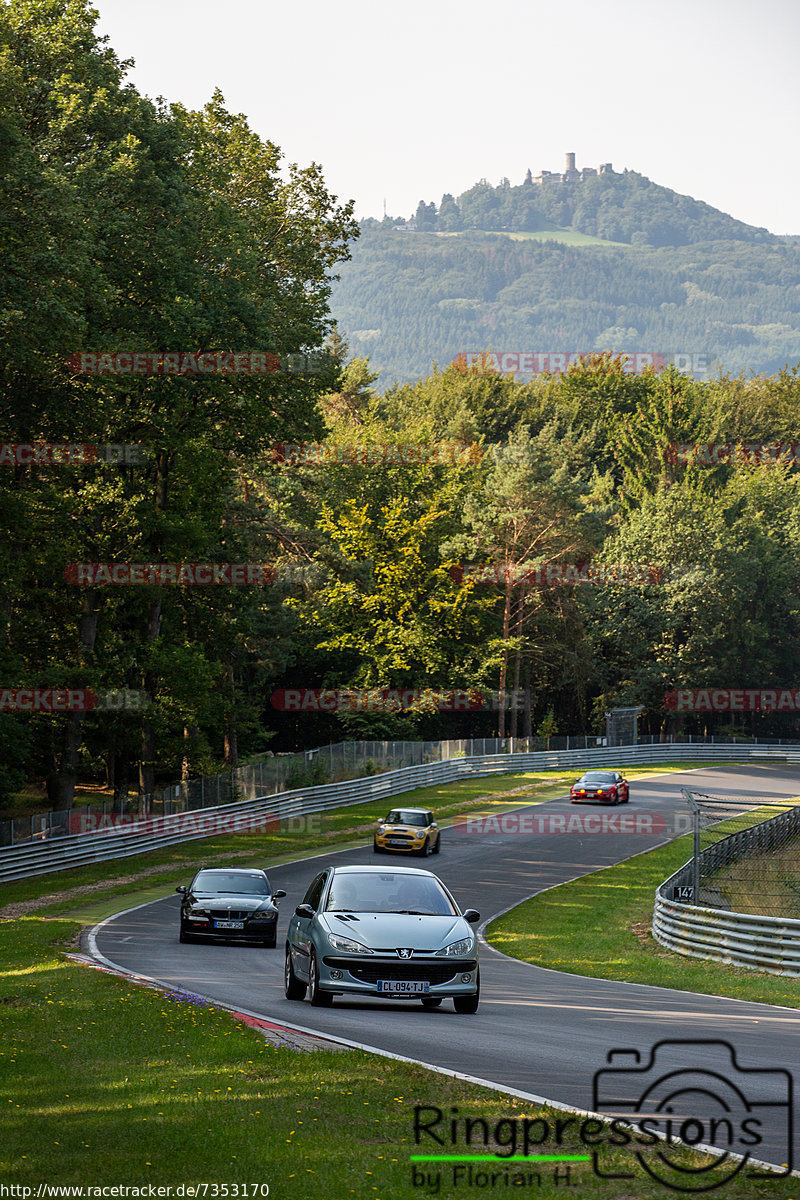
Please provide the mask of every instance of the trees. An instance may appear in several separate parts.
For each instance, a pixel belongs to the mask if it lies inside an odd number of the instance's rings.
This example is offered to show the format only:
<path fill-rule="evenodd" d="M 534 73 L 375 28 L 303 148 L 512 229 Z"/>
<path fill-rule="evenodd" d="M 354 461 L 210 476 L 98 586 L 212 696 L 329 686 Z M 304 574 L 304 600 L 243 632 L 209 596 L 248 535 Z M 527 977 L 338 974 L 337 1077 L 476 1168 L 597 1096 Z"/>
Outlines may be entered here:
<path fill-rule="evenodd" d="M 126 733 L 96 724 L 102 719 L 78 713 L 29 722 L 53 807 L 69 806 L 85 728 L 96 750 L 139 758 L 144 792 L 152 792 L 157 769 L 174 762 L 178 743 L 236 755 L 236 676 L 246 671 L 240 648 L 263 614 L 258 597 L 167 586 L 81 590 L 63 581 L 70 561 L 235 561 L 245 544 L 231 524 L 231 505 L 240 458 L 262 454 L 273 442 L 313 435 L 322 429 L 315 396 L 338 382 L 335 364 L 321 376 L 70 376 L 62 362 L 79 350 L 180 351 L 260 349 L 280 354 L 319 346 L 330 326 L 327 304 L 334 264 L 347 256 L 347 242 L 357 234 L 351 205 L 338 203 L 326 188 L 318 165 L 292 166 L 281 176 L 280 151 L 227 110 L 218 92 L 201 113 L 180 107 L 165 111 L 124 83 L 124 65 L 94 32 L 95 15 L 80 0 L 16 0 L 1 12 L 3 77 L 7 97 L 4 197 L 11 212 L 28 211 L 31 218 L 25 238 L 16 233 L 2 265 L 0 300 L 6 318 L 0 344 L 0 385 L 9 439 L 14 442 L 144 443 L 149 456 L 142 467 L 22 467 L 0 475 L 6 493 L 5 666 L 20 685 L 140 686 L 151 701 L 141 716 L 127 717 Z M 131 722 L 140 726 L 138 752 L 133 750 Z"/>
<path fill-rule="evenodd" d="M 543 630 L 552 600 L 541 588 L 529 585 L 526 575 L 532 568 L 555 561 L 584 562 L 603 541 L 603 509 L 597 506 L 602 499 L 603 483 L 588 465 L 577 471 L 571 457 L 580 457 L 580 446 L 570 445 L 572 439 L 555 420 L 535 435 L 519 429 L 499 451 L 485 473 L 481 490 L 469 497 L 464 514 L 464 532 L 447 544 L 446 552 L 499 565 L 503 581 L 501 631 L 497 655 L 499 671 L 499 736 L 506 736 L 505 716 L 510 667 L 513 675 L 512 736 L 517 732 L 517 699 L 521 693 L 521 678 L 525 677 L 527 728 L 525 736 L 530 736 L 530 681 L 532 667 L 547 658 Z"/>

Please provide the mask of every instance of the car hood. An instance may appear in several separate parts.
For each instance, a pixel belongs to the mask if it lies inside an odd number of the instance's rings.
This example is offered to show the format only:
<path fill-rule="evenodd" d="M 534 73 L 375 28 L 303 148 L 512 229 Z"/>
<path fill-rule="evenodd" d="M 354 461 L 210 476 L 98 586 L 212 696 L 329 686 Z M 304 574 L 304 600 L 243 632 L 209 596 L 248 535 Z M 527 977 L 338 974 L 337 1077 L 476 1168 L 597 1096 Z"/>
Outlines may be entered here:
<path fill-rule="evenodd" d="M 333 933 L 352 938 L 377 951 L 384 950 L 394 952 L 399 946 L 434 952 L 457 940 L 473 935 L 470 925 L 460 916 L 441 916 L 392 913 L 343 912 L 339 914 L 327 913 L 319 917 L 319 925 Z"/>
<path fill-rule="evenodd" d="M 208 893 L 199 892 L 191 894 L 189 898 L 191 903 L 207 907 L 234 909 L 244 911 L 254 911 L 262 907 L 271 905 L 270 897 L 264 896 Z"/>

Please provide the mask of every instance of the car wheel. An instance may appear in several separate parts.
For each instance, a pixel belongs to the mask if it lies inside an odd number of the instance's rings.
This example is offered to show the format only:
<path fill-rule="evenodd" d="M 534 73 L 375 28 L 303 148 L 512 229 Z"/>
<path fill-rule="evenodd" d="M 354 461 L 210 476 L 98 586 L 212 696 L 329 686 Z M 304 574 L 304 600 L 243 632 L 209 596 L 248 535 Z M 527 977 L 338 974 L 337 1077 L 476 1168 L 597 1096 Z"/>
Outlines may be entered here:
<path fill-rule="evenodd" d="M 420 856 L 426 857 L 432 855 L 432 847 L 431 843 L 430 838 L 426 838 L 423 846 L 419 852 L 418 852 Z"/>
<path fill-rule="evenodd" d="M 318 1007 L 327 1007 L 331 1005 L 333 1001 L 333 997 L 332 993 L 321 990 L 319 979 L 319 971 L 316 953 L 312 949 L 309 967 L 309 994 L 311 1005 Z"/>
<path fill-rule="evenodd" d="M 441 833 L 438 834 L 433 852 L 435 854 L 439 854 L 440 850 L 441 838 Z"/>
<path fill-rule="evenodd" d="M 191 936 L 187 931 L 183 925 L 182 924 L 180 928 L 179 939 L 180 943 L 188 943 L 194 940 Z"/>
<path fill-rule="evenodd" d="M 423 1008 L 428 1009 L 434 1009 L 441 1005 L 442 1001 L 442 997 L 426 997 L 421 1000 Z"/>
<path fill-rule="evenodd" d="M 265 939 L 263 942 L 263 946 L 266 948 L 275 948 L 277 943 L 276 933 L 274 933 L 271 938 Z"/>
<path fill-rule="evenodd" d="M 624 803 L 628 803 L 630 798 L 629 794 L 629 790 L 626 790 L 625 796 Z"/>
<path fill-rule="evenodd" d="M 306 995 L 307 985 L 297 978 L 294 972 L 289 946 L 286 947 L 286 955 L 284 977 L 284 988 L 287 999 L 292 1000 L 302 1000 Z"/>
<path fill-rule="evenodd" d="M 480 976 L 478 972 L 476 992 L 472 995 L 454 997 L 454 1006 L 456 1013 L 465 1014 L 472 1014 L 476 1012 L 479 1006 L 480 992 Z"/>

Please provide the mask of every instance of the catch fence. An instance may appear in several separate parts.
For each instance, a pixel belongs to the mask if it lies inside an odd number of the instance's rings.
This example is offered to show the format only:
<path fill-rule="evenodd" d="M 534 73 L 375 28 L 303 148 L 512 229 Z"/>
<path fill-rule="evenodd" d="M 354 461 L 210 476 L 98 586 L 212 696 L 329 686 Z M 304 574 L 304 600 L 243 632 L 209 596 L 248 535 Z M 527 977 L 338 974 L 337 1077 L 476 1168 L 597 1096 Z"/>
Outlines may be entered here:
<path fill-rule="evenodd" d="M 693 851 L 691 859 L 657 889 L 652 932 L 659 942 L 680 953 L 800 977 L 800 804 L 794 799 L 740 795 L 717 796 L 682 789 L 693 815 Z"/>

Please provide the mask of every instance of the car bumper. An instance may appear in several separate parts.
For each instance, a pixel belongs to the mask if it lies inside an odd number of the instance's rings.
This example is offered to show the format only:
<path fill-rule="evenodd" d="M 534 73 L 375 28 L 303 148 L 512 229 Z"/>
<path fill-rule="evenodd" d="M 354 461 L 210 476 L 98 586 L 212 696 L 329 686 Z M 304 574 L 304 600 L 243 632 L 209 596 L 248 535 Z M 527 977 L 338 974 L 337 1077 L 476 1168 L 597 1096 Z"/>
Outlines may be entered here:
<path fill-rule="evenodd" d="M 473 958 L 452 961 L 423 959 L 402 961 L 401 966 L 398 959 L 355 959 L 342 955 L 325 955 L 319 963 L 320 985 L 327 991 L 373 996 L 389 1000 L 408 999 L 419 1000 L 425 997 L 438 998 L 471 995 L 477 991 L 477 960 Z M 378 980 L 424 981 L 429 983 L 428 991 L 411 993 L 379 992 L 377 985 Z"/>
<path fill-rule="evenodd" d="M 213 921 L 202 923 L 198 921 L 187 921 L 182 924 L 182 929 L 186 934 L 224 940 L 264 940 L 271 939 L 276 936 L 277 926 L 277 916 L 274 920 L 260 922 L 256 924 L 250 923 L 243 929 L 232 929 L 218 928 L 213 925 Z"/>
<path fill-rule="evenodd" d="M 389 838 L 376 837 L 374 840 L 377 847 L 386 852 L 393 853 L 407 853 L 412 854 L 417 853 L 424 848 L 425 841 L 413 842 L 392 843 Z"/>
<path fill-rule="evenodd" d="M 571 803 L 598 804 L 599 805 L 614 805 L 618 803 L 618 798 L 614 797 L 575 796 L 571 798 Z"/>

